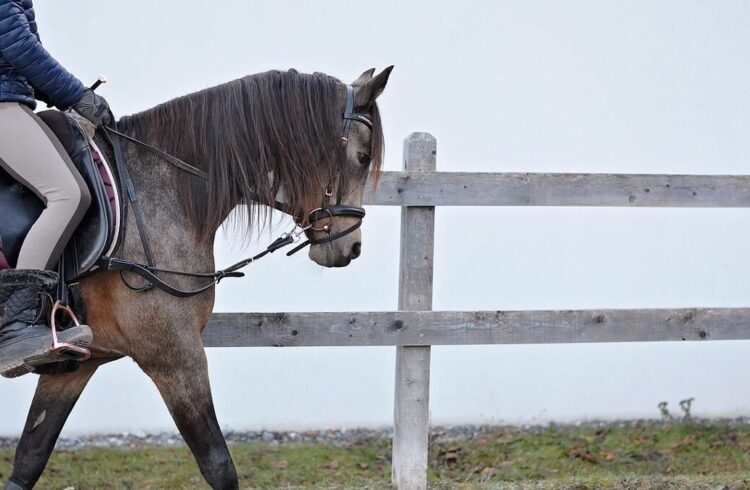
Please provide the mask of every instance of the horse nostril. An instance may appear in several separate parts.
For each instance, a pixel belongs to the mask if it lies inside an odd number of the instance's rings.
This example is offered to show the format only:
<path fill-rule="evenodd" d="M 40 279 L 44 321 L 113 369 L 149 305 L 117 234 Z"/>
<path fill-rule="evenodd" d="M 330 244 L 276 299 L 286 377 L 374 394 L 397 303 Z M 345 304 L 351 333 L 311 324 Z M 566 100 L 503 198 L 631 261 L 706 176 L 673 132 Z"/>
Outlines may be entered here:
<path fill-rule="evenodd" d="M 361 254 L 361 242 L 356 242 L 352 247 L 351 254 L 350 252 L 350 257 L 352 260 L 358 258 Z"/>

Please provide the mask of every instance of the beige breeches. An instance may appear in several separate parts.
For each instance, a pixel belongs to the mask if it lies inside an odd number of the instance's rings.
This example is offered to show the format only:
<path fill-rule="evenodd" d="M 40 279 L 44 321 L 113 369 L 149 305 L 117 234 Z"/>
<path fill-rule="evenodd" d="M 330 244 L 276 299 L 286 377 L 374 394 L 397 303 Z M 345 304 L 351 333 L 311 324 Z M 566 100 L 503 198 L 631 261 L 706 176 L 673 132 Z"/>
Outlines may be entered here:
<path fill-rule="evenodd" d="M 90 203 L 90 197 L 87 187 L 60 143 L 46 125 L 26 106 L 16 103 L 0 103 L 0 166 L 33 192 L 45 203 L 46 207 L 29 232 L 21 247 L 16 269 L 48 269 L 54 267 L 73 232 L 83 217 Z"/>

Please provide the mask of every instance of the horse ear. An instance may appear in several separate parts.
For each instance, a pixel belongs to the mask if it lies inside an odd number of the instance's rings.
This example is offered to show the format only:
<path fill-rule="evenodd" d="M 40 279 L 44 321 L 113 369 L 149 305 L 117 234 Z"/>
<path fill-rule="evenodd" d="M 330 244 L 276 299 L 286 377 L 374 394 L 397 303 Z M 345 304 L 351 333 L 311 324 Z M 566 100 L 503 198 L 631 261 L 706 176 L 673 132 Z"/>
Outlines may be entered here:
<path fill-rule="evenodd" d="M 375 68 L 370 68 L 372 69 L 367 70 L 360 75 L 351 85 L 355 87 L 364 85 L 369 79 L 371 79 L 375 71 Z"/>
<path fill-rule="evenodd" d="M 385 69 L 378 75 L 369 79 L 361 86 L 357 92 L 355 102 L 355 106 L 360 107 L 367 107 L 371 105 L 384 90 L 390 75 L 390 74 L 394 67 L 393 64 Z"/>

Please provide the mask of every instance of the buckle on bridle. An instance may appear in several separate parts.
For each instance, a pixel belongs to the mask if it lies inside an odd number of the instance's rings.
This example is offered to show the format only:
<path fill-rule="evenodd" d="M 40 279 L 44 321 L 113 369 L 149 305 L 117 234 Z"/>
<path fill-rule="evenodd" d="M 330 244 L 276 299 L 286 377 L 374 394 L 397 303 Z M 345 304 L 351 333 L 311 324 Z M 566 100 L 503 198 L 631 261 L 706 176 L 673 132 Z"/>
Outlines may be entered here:
<path fill-rule="evenodd" d="M 334 215 L 329 207 L 321 207 L 313 210 L 308 213 L 307 218 L 308 225 L 304 230 L 321 231 L 329 233 L 333 224 L 333 219 Z M 329 221 L 322 226 L 315 226 L 315 223 L 319 221 L 325 220 L 326 219 Z M 326 213 L 328 216 L 319 217 L 315 216 L 319 213 Z"/>

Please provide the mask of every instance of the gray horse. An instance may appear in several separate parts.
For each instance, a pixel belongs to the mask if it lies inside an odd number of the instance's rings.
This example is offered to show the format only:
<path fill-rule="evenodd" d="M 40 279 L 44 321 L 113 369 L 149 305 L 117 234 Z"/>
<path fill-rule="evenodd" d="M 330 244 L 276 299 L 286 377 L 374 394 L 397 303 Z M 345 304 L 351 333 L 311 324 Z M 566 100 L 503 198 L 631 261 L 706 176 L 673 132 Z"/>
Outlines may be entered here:
<path fill-rule="evenodd" d="M 236 213 L 246 226 L 266 224 L 271 211 L 255 201 L 270 202 L 280 198 L 291 209 L 310 211 L 320 207 L 323 193 L 338 195 L 341 204 L 360 206 L 367 178 L 376 183 L 383 155 L 383 135 L 376 99 L 385 88 L 392 66 L 377 75 L 370 69 L 353 82 L 355 110 L 368 115 L 373 127 L 352 120 L 345 145 L 340 141 L 347 85 L 328 75 L 276 71 L 250 76 L 176 99 L 119 121 L 120 129 L 208 172 L 208 180 L 197 179 L 130 143 L 125 143 L 125 155 L 135 184 L 153 254 L 160 268 L 189 271 L 214 271 L 213 241 L 217 230 L 235 207 L 245 205 L 247 213 Z M 16 454 L 12 475 L 6 489 L 32 488 L 40 477 L 67 418 L 82 391 L 100 365 L 130 356 L 155 383 L 207 482 L 214 488 L 238 488 L 236 471 L 219 426 L 213 404 L 202 337 L 214 304 L 214 290 L 183 300 L 157 290 L 139 293 L 127 287 L 118 273 L 103 270 L 80 281 L 81 296 L 86 305 L 88 322 L 93 332 L 92 357 L 71 374 L 41 375 Z M 335 241 L 310 246 L 309 257 L 317 263 L 329 267 L 342 267 L 361 254 L 361 231 L 357 230 Z M 132 213 L 128 213 L 128 233 L 123 243 L 122 257 L 143 263 L 145 258 Z M 355 218 L 344 216 L 327 217 L 328 233 L 335 234 L 356 224 Z M 171 283 L 185 290 L 204 286 L 199 278 L 172 276 Z M 318 226 L 307 230 L 308 238 L 314 240 L 324 233 Z M 102 140 L 97 143 L 112 161 L 111 148 Z M 126 274 L 124 278 L 133 286 L 144 281 Z"/>

